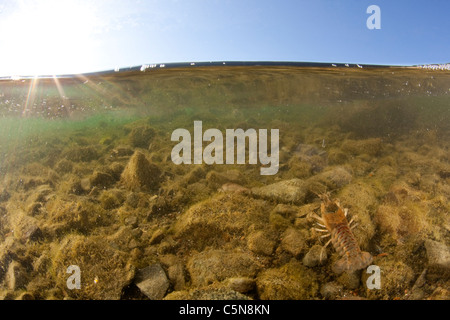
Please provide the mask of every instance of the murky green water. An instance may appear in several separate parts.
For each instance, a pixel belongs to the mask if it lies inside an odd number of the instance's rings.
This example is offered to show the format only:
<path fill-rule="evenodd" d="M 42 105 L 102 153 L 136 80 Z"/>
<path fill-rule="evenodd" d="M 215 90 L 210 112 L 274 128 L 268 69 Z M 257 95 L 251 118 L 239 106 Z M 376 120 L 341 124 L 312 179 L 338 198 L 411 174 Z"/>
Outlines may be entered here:
<path fill-rule="evenodd" d="M 346 299 L 352 297 L 372 299 L 449 299 L 450 121 L 450 71 L 407 68 L 372 68 L 269 66 L 212 66 L 208 67 L 161 68 L 66 78 L 0 80 L 0 297 L 4 299 L 216 299 Z M 366 269 L 335 274 L 332 267 L 340 257 L 331 244 L 325 248 L 326 257 L 318 260 L 317 254 L 328 240 L 318 229 L 313 215 L 321 213 L 318 195 L 327 192 L 338 200 L 357 224 L 352 231 L 361 249 L 374 256 L 372 264 L 382 269 L 380 289 L 369 288 Z M 262 170 L 276 163 L 264 163 L 261 151 L 262 130 L 267 130 L 267 156 L 276 154 L 270 140 L 278 129 L 279 151 L 275 173 L 263 175 Z M 236 157 L 227 156 L 226 136 L 232 129 L 254 134 L 257 144 L 248 136 L 241 148 L 234 149 Z M 171 139 L 176 129 L 186 129 L 190 139 L 180 155 L 186 161 L 174 164 L 173 151 L 182 138 Z M 67 271 L 68 266 L 78 266 L 81 271 L 80 287 L 76 289 L 77 271 Z M 214 140 L 202 135 L 212 128 Z M 243 164 L 238 164 L 239 152 L 245 153 Z M 251 150 L 257 150 L 254 161 L 250 161 Z"/>

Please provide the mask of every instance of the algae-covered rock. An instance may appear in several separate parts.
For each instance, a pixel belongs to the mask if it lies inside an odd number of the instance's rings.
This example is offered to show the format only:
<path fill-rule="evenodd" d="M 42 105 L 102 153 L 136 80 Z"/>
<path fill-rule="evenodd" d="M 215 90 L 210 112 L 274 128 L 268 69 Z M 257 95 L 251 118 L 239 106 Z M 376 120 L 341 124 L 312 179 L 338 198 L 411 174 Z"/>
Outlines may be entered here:
<path fill-rule="evenodd" d="M 248 296 L 235 291 L 229 288 L 220 288 L 208 287 L 206 288 L 189 290 L 179 291 L 175 291 L 167 295 L 163 300 L 251 300 Z"/>
<path fill-rule="evenodd" d="M 327 259 L 327 253 L 324 247 L 319 245 L 315 245 L 311 247 L 311 248 L 304 257 L 302 261 L 305 266 L 310 267 L 314 267 L 318 265 L 321 265 L 325 263 Z"/>
<path fill-rule="evenodd" d="M 5 189 L 4 188 L 0 189 L 0 202 L 4 202 L 9 200 L 10 196 L 9 192 Z"/>
<path fill-rule="evenodd" d="M 377 156 L 381 152 L 383 144 L 381 138 L 372 138 L 364 140 L 354 140 L 348 139 L 343 142 L 341 148 L 343 151 L 348 153 L 352 155 L 367 154 L 371 156 Z"/>
<path fill-rule="evenodd" d="M 361 279 L 366 290 L 367 297 L 370 299 L 387 299 L 391 300 L 397 298 L 402 298 L 405 294 L 405 290 L 410 289 L 413 282 L 416 276 L 412 268 L 401 261 L 394 258 L 395 259 L 385 259 L 377 261 L 377 265 L 380 269 L 381 273 L 380 278 L 380 289 L 371 289 L 367 288 L 366 284 L 368 277 L 372 275 L 363 270 Z"/>
<path fill-rule="evenodd" d="M 343 289 L 343 285 L 333 281 L 334 282 L 329 282 L 323 285 L 320 290 L 321 295 L 326 299 L 335 299 L 342 294 Z"/>
<path fill-rule="evenodd" d="M 155 130 L 152 128 L 148 126 L 142 126 L 134 128 L 133 128 L 129 136 L 130 142 L 133 147 L 146 148 L 147 148 L 154 137 L 155 135 Z"/>
<path fill-rule="evenodd" d="M 305 267 L 299 262 L 295 260 L 293 260 L 281 267 L 272 269 L 267 269 L 259 274 L 256 281 L 257 289 L 260 298 L 264 300 L 297 300 L 312 299 L 316 297 L 318 292 L 319 287 L 317 275 L 312 270 Z"/>
<path fill-rule="evenodd" d="M 99 158 L 99 154 L 96 147 L 94 146 L 87 146 L 85 147 L 77 147 L 69 149 L 65 154 L 66 158 L 69 160 L 76 162 L 87 162 L 98 159 Z"/>
<path fill-rule="evenodd" d="M 90 178 L 90 182 L 91 186 L 93 186 L 97 187 L 101 189 L 105 189 L 111 186 L 115 183 L 115 179 L 110 174 L 103 172 L 95 171 L 91 177 Z"/>
<path fill-rule="evenodd" d="M 390 204 L 380 205 L 374 213 L 374 221 L 383 233 L 388 234 L 394 239 L 398 240 L 408 236 L 413 236 L 425 237 L 427 232 L 431 230 L 428 217 L 427 216 L 429 209 L 426 204 L 415 201 L 408 201 L 401 202 L 401 205 L 392 205 Z"/>
<path fill-rule="evenodd" d="M 72 171 L 73 167 L 73 162 L 66 159 L 62 159 L 56 164 L 55 169 L 58 173 L 69 173 Z"/>
<path fill-rule="evenodd" d="M 334 167 L 310 178 L 306 182 L 308 186 L 313 185 L 316 183 L 320 183 L 327 187 L 328 190 L 332 190 L 340 188 L 350 183 L 352 179 L 352 175 L 349 171 L 342 167 Z"/>
<path fill-rule="evenodd" d="M 161 172 L 159 168 L 155 165 L 150 163 L 142 152 L 136 151 L 130 159 L 127 165 L 122 173 L 121 178 L 122 183 L 131 191 L 148 190 L 154 190 L 158 189 L 161 178 Z"/>
<path fill-rule="evenodd" d="M 207 250 L 192 256 L 187 263 L 187 268 L 191 277 L 192 285 L 198 287 L 210 284 L 216 282 L 220 282 L 228 278 L 241 277 L 254 277 L 261 266 L 257 259 L 248 253 L 240 251 L 212 250 Z"/>
<path fill-rule="evenodd" d="M 226 283 L 229 288 L 235 291 L 240 293 L 244 293 L 244 294 L 254 290 L 256 285 L 256 281 L 252 278 L 246 277 L 237 277 L 235 278 L 231 278 L 227 279 L 225 283 Z"/>
<path fill-rule="evenodd" d="M 212 170 L 206 174 L 206 180 L 209 186 L 216 189 L 225 184 L 228 183 L 242 184 L 244 181 L 244 179 L 241 172 L 237 170 L 229 170 L 225 172 L 219 172 Z"/>
<path fill-rule="evenodd" d="M 300 179 L 292 179 L 278 182 L 265 186 L 252 188 L 252 194 L 257 197 L 277 202 L 288 203 L 301 204 L 304 202 L 306 194 L 305 185 L 304 181 Z"/>
<path fill-rule="evenodd" d="M 267 233 L 261 230 L 260 231 L 254 232 L 249 235 L 248 238 L 247 244 L 249 249 L 253 252 L 257 254 L 260 254 L 270 256 L 274 251 L 276 243 Z"/>
<path fill-rule="evenodd" d="M 307 236 L 303 231 L 292 227 L 289 227 L 283 234 L 281 238 L 281 248 L 286 251 L 293 255 L 294 257 L 298 257 L 302 253 L 306 246 L 306 242 Z"/>
<path fill-rule="evenodd" d="M 135 269 L 128 262 L 128 254 L 122 251 L 117 250 L 106 244 L 111 242 L 103 236 L 94 236 L 88 237 L 77 235 L 66 236 L 60 244 L 54 243 L 53 253 L 54 252 L 52 269 L 56 276 L 56 281 L 57 287 L 63 291 L 68 297 L 79 299 L 87 299 L 116 300 L 120 299 L 123 288 L 130 284 L 135 274 Z M 67 288 L 66 282 L 70 275 L 66 273 L 67 268 L 72 265 L 79 266 L 81 273 L 81 288 L 76 290 L 71 290 Z"/>
<path fill-rule="evenodd" d="M 268 220 L 268 209 L 265 201 L 246 197 L 239 194 L 229 193 L 231 194 L 220 194 L 191 206 L 186 212 L 179 216 L 173 228 L 176 237 L 183 246 L 198 250 L 203 250 L 206 246 L 217 247 L 222 246 L 233 237 L 238 237 L 239 239 L 249 233 L 249 228 L 252 224 L 258 229 L 262 229 L 267 226 Z"/>
<path fill-rule="evenodd" d="M 10 290 L 14 291 L 20 289 L 24 289 L 29 280 L 28 274 L 26 269 L 18 262 L 13 260 L 9 265 L 6 273 L 5 278 L 6 287 Z"/>

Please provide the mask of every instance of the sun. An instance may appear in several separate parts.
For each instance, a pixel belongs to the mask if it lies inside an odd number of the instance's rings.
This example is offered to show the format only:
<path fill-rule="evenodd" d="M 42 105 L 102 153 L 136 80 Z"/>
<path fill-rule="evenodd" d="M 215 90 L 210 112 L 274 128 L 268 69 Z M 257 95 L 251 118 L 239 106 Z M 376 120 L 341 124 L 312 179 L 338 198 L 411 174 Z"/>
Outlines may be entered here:
<path fill-rule="evenodd" d="M 99 57 L 98 47 L 101 40 L 100 36 L 104 23 L 101 16 L 101 11 L 95 1 L 55 0 L 25 0 L 14 2 L 9 8 L 4 8 L 0 14 L 0 30 L 1 38 L 0 45 L 1 59 L 0 76 L 9 75 L 50 75 L 91 71 Z"/>

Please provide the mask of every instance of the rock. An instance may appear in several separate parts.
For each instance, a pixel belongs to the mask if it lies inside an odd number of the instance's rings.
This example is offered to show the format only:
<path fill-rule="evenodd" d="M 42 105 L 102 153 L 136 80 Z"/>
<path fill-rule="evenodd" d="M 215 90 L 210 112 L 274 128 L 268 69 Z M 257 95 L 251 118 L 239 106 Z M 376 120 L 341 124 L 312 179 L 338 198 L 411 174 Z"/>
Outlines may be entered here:
<path fill-rule="evenodd" d="M 6 189 L 2 189 L 0 192 L 0 202 L 4 202 L 9 200 L 10 196 L 10 195 Z"/>
<path fill-rule="evenodd" d="M 101 189 L 106 189 L 111 186 L 115 183 L 115 181 L 114 177 L 107 173 L 97 171 L 96 170 L 90 178 L 90 182 L 91 186 L 93 186 L 97 187 Z"/>
<path fill-rule="evenodd" d="M 81 271 L 82 283 L 82 290 L 66 290 L 65 292 L 69 298 L 87 300 L 116 300 L 120 299 L 124 288 L 129 285 L 135 277 L 136 270 L 129 262 L 129 251 L 122 250 L 118 244 L 117 235 L 107 236 L 103 235 L 97 236 L 86 236 L 74 234 L 69 234 L 60 241 L 54 243 L 54 250 L 52 250 L 51 262 L 52 270 L 55 270 L 55 275 L 51 278 L 55 280 L 57 288 L 67 288 L 66 282 L 68 277 L 66 270 L 71 264 L 78 265 Z M 127 229 L 123 233 L 130 233 Z M 94 283 L 95 278 L 99 281 Z"/>
<path fill-rule="evenodd" d="M 39 214 L 40 211 L 42 207 L 42 203 L 38 202 L 32 202 L 27 208 L 27 214 L 31 216 L 35 216 L 35 215 Z"/>
<path fill-rule="evenodd" d="M 168 271 L 168 276 L 171 282 L 172 282 L 173 288 L 175 290 L 183 290 L 186 286 L 185 271 L 183 265 L 180 263 L 178 263 L 173 265 L 169 266 Z"/>
<path fill-rule="evenodd" d="M 219 172 L 212 170 L 206 174 L 206 180 L 209 186 L 213 188 L 218 188 L 223 185 L 227 183 L 230 183 L 241 184 L 243 181 L 242 175 L 240 171 L 236 170 L 229 170 L 225 172 Z"/>
<path fill-rule="evenodd" d="M 302 204 L 305 200 L 306 193 L 304 180 L 299 179 L 291 179 L 282 181 L 261 187 L 256 187 L 251 190 L 254 196 L 273 201 L 285 203 Z"/>
<path fill-rule="evenodd" d="M 125 195 L 124 195 L 122 190 L 118 189 L 112 189 L 110 190 L 104 190 L 98 198 L 103 208 L 108 210 L 111 209 L 117 208 L 121 206 L 125 200 Z"/>
<path fill-rule="evenodd" d="M 38 224 L 38 220 L 36 218 L 28 216 L 22 212 L 16 212 L 15 219 L 13 223 L 15 234 L 15 236 L 22 240 L 27 241 L 36 241 L 40 239 L 43 235 L 41 230 Z"/>
<path fill-rule="evenodd" d="M 175 291 L 167 295 L 163 300 L 250 300 L 250 298 L 229 288 L 213 288 L 207 287 L 207 288 L 188 290 L 190 291 Z"/>
<path fill-rule="evenodd" d="M 140 290 L 145 295 L 152 300 L 161 300 L 165 295 L 169 287 L 169 281 L 163 269 L 160 264 L 156 263 L 149 266 L 145 268 L 138 270 L 135 281 L 134 281 L 136 285 Z"/>
<path fill-rule="evenodd" d="M 99 157 L 99 153 L 97 152 L 97 148 L 94 146 L 89 146 L 85 147 L 77 147 L 69 149 L 65 154 L 66 158 L 69 160 L 77 162 L 87 162 L 98 159 Z"/>
<path fill-rule="evenodd" d="M 26 292 L 24 292 L 20 294 L 16 299 L 17 300 L 35 300 L 35 298 L 32 293 Z"/>
<path fill-rule="evenodd" d="M 320 172 L 326 166 L 327 162 L 327 153 L 324 149 L 320 149 L 315 146 L 306 144 L 299 144 L 294 151 L 294 156 L 292 160 L 291 158 L 290 165 L 291 168 L 295 168 L 295 162 L 301 163 L 302 162 L 309 165 L 309 170 L 314 173 L 315 172 Z"/>
<path fill-rule="evenodd" d="M 321 288 L 320 292 L 322 296 L 326 299 L 335 299 L 342 294 L 343 289 L 343 285 L 333 281 L 334 282 L 329 282 L 323 285 Z"/>
<path fill-rule="evenodd" d="M 58 173 L 68 173 L 72 172 L 73 168 L 73 163 L 70 161 L 66 159 L 62 159 L 56 164 L 55 169 Z"/>
<path fill-rule="evenodd" d="M 80 182 L 81 189 L 85 192 L 90 192 L 92 188 L 91 181 L 91 179 L 89 178 L 83 178 L 85 179 L 81 179 Z"/>
<path fill-rule="evenodd" d="M 445 273 L 450 273 L 450 252 L 449 248 L 446 244 L 431 240 L 427 239 L 425 242 L 425 246 L 428 260 L 428 264 L 429 272 L 438 273 L 444 272 Z"/>
<path fill-rule="evenodd" d="M 114 161 L 107 169 L 107 173 L 109 173 L 116 181 L 120 180 L 120 177 L 124 169 L 124 167 L 121 163 L 115 162 Z"/>
<path fill-rule="evenodd" d="M 237 184 L 233 183 L 226 183 L 220 187 L 219 192 L 225 192 L 238 193 L 247 194 L 251 193 L 251 190 L 247 188 Z"/>
<path fill-rule="evenodd" d="M 236 278 L 230 278 L 226 280 L 227 285 L 230 289 L 240 293 L 247 293 L 254 290 L 256 285 L 256 283 L 254 279 L 246 277 L 240 277 Z"/>
<path fill-rule="evenodd" d="M 331 169 L 314 176 L 307 180 L 308 186 L 320 183 L 327 186 L 328 190 L 332 190 L 340 188 L 350 183 L 352 179 L 352 174 L 342 167 L 335 167 Z"/>
<path fill-rule="evenodd" d="M 139 204 L 140 198 L 139 194 L 134 192 L 131 192 L 131 193 L 127 195 L 126 200 L 126 204 L 132 207 L 133 208 L 137 208 Z"/>
<path fill-rule="evenodd" d="M 9 265 L 5 278 L 5 282 L 8 289 L 14 291 L 16 290 L 25 288 L 26 284 L 28 283 L 28 279 L 26 270 L 22 267 L 20 263 L 16 261 L 12 261 Z"/>
<path fill-rule="evenodd" d="M 348 272 L 344 272 L 337 278 L 337 282 L 343 285 L 345 288 L 350 289 L 356 289 L 360 286 L 361 280 L 361 271 L 357 270 L 359 271 Z"/>
<path fill-rule="evenodd" d="M 319 286 L 317 276 L 312 270 L 305 267 L 299 262 L 295 260 L 293 260 L 279 268 L 271 269 L 267 269 L 258 274 L 256 281 L 257 291 L 261 300 L 299 300 L 312 299 L 317 296 Z"/>
<path fill-rule="evenodd" d="M 150 245 L 154 245 L 159 244 L 164 237 L 164 233 L 163 230 L 159 229 L 157 229 L 152 235 L 149 242 Z"/>
<path fill-rule="evenodd" d="M 194 249 L 200 251 L 204 250 L 207 247 L 221 247 L 229 241 L 233 239 L 233 235 L 238 235 L 248 237 L 250 226 L 254 225 L 254 230 L 260 230 L 267 228 L 269 207 L 265 201 L 251 198 L 238 194 L 231 193 L 229 194 L 219 193 L 214 196 L 193 205 L 178 217 L 173 228 L 175 232 L 175 237 L 180 240 L 180 244 L 190 250 Z"/>
<path fill-rule="evenodd" d="M 253 252 L 257 254 L 267 255 L 268 256 L 272 255 L 273 252 L 275 248 L 276 242 L 267 237 L 266 233 L 263 231 L 256 231 L 258 232 L 254 232 L 248 236 L 248 239 L 247 244 L 249 249 Z"/>
<path fill-rule="evenodd" d="M 381 273 L 381 289 L 368 289 L 366 286 L 367 280 L 372 274 L 366 272 L 366 270 L 362 270 L 362 282 L 366 290 L 366 296 L 370 299 L 378 299 L 391 300 L 397 297 L 405 297 L 405 290 L 410 290 L 416 276 L 412 268 L 401 261 L 396 259 L 381 259 L 377 261 L 377 265 L 380 269 Z"/>
<path fill-rule="evenodd" d="M 120 157 L 129 156 L 133 154 L 134 153 L 133 149 L 130 148 L 125 146 L 119 146 L 111 151 L 111 155 L 114 157 Z"/>
<path fill-rule="evenodd" d="M 411 290 L 411 293 L 407 300 L 420 300 L 425 296 L 424 287 L 427 281 L 426 280 L 427 269 L 424 269 L 420 275 L 416 280 Z"/>
<path fill-rule="evenodd" d="M 379 154 L 382 149 L 382 140 L 379 138 L 370 138 L 372 139 L 360 140 L 345 140 L 341 147 L 342 150 L 352 155 L 367 154 L 371 156 L 375 156 Z"/>
<path fill-rule="evenodd" d="M 138 225 L 138 220 L 136 216 L 132 215 L 130 216 L 129 216 L 124 219 L 124 223 L 129 226 L 133 228 L 136 228 Z"/>
<path fill-rule="evenodd" d="M 430 296 L 429 299 L 432 300 L 441 300 L 446 301 L 450 300 L 450 290 L 447 288 L 437 287 Z"/>
<path fill-rule="evenodd" d="M 305 249 L 307 236 L 303 232 L 292 227 L 291 227 L 286 230 L 282 236 L 281 244 L 281 248 L 290 253 L 295 257 L 298 257 L 303 251 Z"/>
<path fill-rule="evenodd" d="M 302 261 L 305 266 L 309 267 L 313 267 L 324 264 L 326 262 L 327 258 L 327 253 L 324 247 L 319 245 L 314 245 L 308 252 L 304 257 Z"/>
<path fill-rule="evenodd" d="M 155 130 L 152 128 L 148 126 L 141 126 L 139 127 L 133 128 L 129 136 L 130 142 L 133 147 L 144 148 L 148 148 L 150 143 L 154 137 L 155 135 Z"/>
<path fill-rule="evenodd" d="M 341 165 L 347 163 L 349 159 L 348 155 L 344 152 L 343 152 L 339 149 L 334 148 L 330 150 L 328 156 L 328 161 L 330 165 Z"/>
<path fill-rule="evenodd" d="M 253 256 L 246 252 L 237 251 L 215 250 L 207 250 L 192 256 L 188 261 L 187 268 L 191 277 L 192 285 L 198 287 L 210 284 L 216 282 L 221 282 L 227 278 L 242 277 L 254 277 L 260 268 L 260 264 L 258 262 Z"/>
<path fill-rule="evenodd" d="M 161 172 L 157 166 L 149 162 L 143 153 L 136 151 L 130 159 L 121 176 L 121 180 L 128 190 L 135 191 L 144 190 L 154 190 L 158 189 L 161 178 Z"/>

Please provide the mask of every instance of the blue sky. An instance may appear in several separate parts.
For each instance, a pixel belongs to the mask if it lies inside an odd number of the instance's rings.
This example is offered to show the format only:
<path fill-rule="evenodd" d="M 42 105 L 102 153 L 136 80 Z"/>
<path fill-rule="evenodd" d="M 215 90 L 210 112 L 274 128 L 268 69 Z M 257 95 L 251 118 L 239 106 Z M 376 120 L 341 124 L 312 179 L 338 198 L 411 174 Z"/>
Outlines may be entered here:
<path fill-rule="evenodd" d="M 308 0 L 140 0 L 0 0 L 0 76 L 13 75 L 56 74 L 86 72 L 163 62 L 217 61 L 292 61 L 358 63 L 406 65 L 450 62 L 450 1 L 444 0 L 413 1 L 399 0 Z M 366 8 L 374 4 L 381 8 L 381 30 L 369 30 L 366 26 L 367 15 Z"/>

